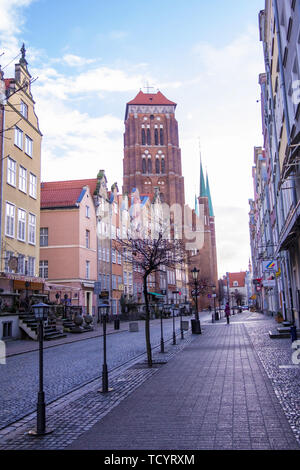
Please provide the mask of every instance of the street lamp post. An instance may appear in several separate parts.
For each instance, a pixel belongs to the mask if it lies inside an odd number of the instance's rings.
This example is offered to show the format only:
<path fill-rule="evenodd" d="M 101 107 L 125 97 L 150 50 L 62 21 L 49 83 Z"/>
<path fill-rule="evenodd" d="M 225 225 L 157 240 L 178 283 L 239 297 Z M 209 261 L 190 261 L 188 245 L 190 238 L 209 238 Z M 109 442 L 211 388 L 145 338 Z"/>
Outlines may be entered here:
<path fill-rule="evenodd" d="M 215 320 L 218 321 L 219 319 L 219 314 L 216 309 L 216 287 L 214 284 L 212 287 L 213 291 L 214 305 Z"/>
<path fill-rule="evenodd" d="M 164 306 L 162 306 L 161 309 L 161 319 L 160 317 L 161 323 L 160 321 L 161 329 L 161 348 L 160 352 L 163 353 L 165 352 L 164 347 L 163 329 L 163 312 L 164 314 L 166 310 Z"/>
<path fill-rule="evenodd" d="M 107 303 L 103 303 L 98 306 L 98 314 L 99 316 L 99 311 L 102 317 L 103 329 L 103 357 L 102 378 L 102 389 L 99 390 L 100 393 L 106 393 L 112 391 L 113 391 L 113 389 L 108 387 L 108 372 L 106 356 L 106 328 L 107 320 L 109 309 L 109 304 Z"/>
<path fill-rule="evenodd" d="M 183 325 L 182 320 L 182 314 L 185 313 L 185 306 L 181 306 L 183 307 L 180 307 L 180 323 L 181 335 L 181 339 L 184 339 Z"/>
<path fill-rule="evenodd" d="M 176 345 L 176 341 L 175 326 L 175 306 L 173 303 L 172 307 L 173 317 L 173 343 L 171 344 Z"/>
<path fill-rule="evenodd" d="M 191 320 L 192 326 L 192 333 L 197 334 L 201 334 L 201 327 L 199 318 L 198 307 L 198 285 L 197 281 L 198 279 L 198 275 L 200 271 L 195 266 L 194 268 L 191 272 L 193 277 L 194 285 L 194 293 L 196 309 L 195 314 L 195 319 Z"/>
<path fill-rule="evenodd" d="M 37 406 L 37 426 L 36 430 L 29 431 L 29 434 L 33 436 L 42 436 L 48 434 L 52 432 L 52 430 L 46 429 L 45 396 L 43 388 L 43 347 L 44 325 L 44 321 L 47 320 L 48 314 L 49 305 L 43 303 L 39 303 L 32 306 L 33 311 L 38 324 L 39 353 L 39 388 Z"/>

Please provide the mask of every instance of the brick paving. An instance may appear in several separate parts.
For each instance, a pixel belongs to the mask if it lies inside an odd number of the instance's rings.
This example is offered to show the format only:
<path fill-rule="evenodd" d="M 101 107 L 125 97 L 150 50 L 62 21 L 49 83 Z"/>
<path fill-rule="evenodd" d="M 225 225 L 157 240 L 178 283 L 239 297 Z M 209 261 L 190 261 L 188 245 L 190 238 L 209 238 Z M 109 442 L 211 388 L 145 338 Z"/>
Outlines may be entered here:
<path fill-rule="evenodd" d="M 229 326 L 224 324 L 206 325 L 204 336 L 197 337 L 175 358 L 162 368 L 155 375 L 103 419 L 71 445 L 68 449 L 173 449 L 188 450 L 209 449 L 213 450 L 228 449 L 300 449 L 292 430 L 262 365 L 254 349 L 244 324 L 232 322 Z"/>
<path fill-rule="evenodd" d="M 299 450 L 300 446 L 293 431 L 278 397 L 278 393 L 266 368 L 259 359 L 266 344 L 257 343 L 255 339 L 271 320 L 257 314 L 244 313 L 233 316 L 230 326 L 223 321 L 213 324 L 204 324 L 202 336 L 193 336 L 189 334 L 175 346 L 168 345 L 168 355 L 157 354 L 155 358 L 166 359 L 166 363 L 150 370 L 135 365 L 111 377 L 111 384 L 116 391 L 106 395 L 96 393 L 101 383 L 97 380 L 47 407 L 48 424 L 55 432 L 43 438 L 33 438 L 23 434 L 36 423 L 33 415 L 0 433 L 1 442 L 0 449 L 124 449 L 171 450 L 226 449 L 276 449 Z"/>

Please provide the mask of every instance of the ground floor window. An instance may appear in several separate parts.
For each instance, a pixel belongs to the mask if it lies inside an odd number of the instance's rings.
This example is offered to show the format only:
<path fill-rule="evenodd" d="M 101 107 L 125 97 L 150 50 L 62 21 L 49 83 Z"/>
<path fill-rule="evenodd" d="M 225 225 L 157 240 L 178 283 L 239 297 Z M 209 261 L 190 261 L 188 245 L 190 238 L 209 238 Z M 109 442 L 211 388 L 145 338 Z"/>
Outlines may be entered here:
<path fill-rule="evenodd" d="M 2 335 L 3 339 L 7 338 L 11 338 L 12 336 L 12 322 L 3 322 L 2 325 L 3 326 Z"/>
<path fill-rule="evenodd" d="M 118 300 L 114 299 L 112 301 L 112 314 L 115 315 L 117 314 L 117 301 Z"/>

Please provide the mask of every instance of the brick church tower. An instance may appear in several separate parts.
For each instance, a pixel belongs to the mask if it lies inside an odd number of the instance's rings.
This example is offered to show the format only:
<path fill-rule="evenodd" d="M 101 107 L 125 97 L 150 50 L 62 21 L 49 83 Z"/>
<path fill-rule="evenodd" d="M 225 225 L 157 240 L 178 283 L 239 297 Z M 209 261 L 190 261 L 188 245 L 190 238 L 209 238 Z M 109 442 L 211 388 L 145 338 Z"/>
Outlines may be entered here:
<path fill-rule="evenodd" d="M 160 193 L 161 201 L 171 205 L 175 203 L 179 204 L 183 207 L 185 203 L 184 188 L 184 179 L 182 175 L 181 158 L 181 151 L 179 147 L 178 124 L 175 118 L 176 103 L 169 100 L 160 92 L 154 93 L 144 93 L 140 91 L 135 98 L 126 104 L 124 143 L 123 176 L 123 192 L 130 193 L 133 188 L 137 188 L 141 194 L 154 194 L 158 187 Z"/>

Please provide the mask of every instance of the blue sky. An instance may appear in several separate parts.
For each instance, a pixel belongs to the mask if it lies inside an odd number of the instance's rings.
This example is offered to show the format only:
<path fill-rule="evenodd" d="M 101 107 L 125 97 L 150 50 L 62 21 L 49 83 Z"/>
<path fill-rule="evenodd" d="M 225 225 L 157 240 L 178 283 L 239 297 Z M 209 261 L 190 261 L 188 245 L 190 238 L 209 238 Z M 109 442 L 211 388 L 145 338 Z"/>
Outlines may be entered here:
<path fill-rule="evenodd" d="M 263 71 L 263 55 L 258 33 L 258 13 L 264 6 L 264 0 L 153 0 L 147 3 L 140 0 L 85 0 L 12 0 L 8 2 L 0 0 L 0 50 L 6 53 L 0 58 L 2 67 L 17 55 L 24 40 L 26 46 L 30 72 L 37 80 L 32 89 L 36 103 L 36 109 L 43 134 L 42 177 L 44 181 L 94 177 L 99 168 L 105 168 L 110 184 L 117 180 L 122 187 L 122 169 L 124 118 L 125 106 L 147 82 L 178 104 L 177 109 L 186 197 L 186 201 L 192 206 L 199 185 L 199 138 L 201 145 L 202 160 L 209 174 L 211 190 L 216 218 L 219 273 L 247 269 L 249 259 L 248 200 L 252 195 L 251 167 L 253 162 L 253 147 L 262 145 L 259 97 L 258 74 Z M 6 78 L 13 73 L 12 65 L 5 69 Z"/>

